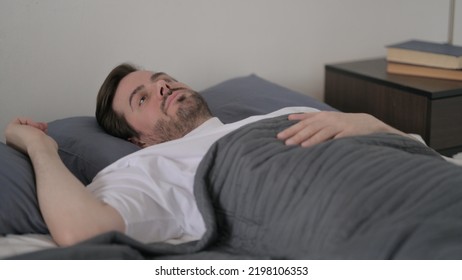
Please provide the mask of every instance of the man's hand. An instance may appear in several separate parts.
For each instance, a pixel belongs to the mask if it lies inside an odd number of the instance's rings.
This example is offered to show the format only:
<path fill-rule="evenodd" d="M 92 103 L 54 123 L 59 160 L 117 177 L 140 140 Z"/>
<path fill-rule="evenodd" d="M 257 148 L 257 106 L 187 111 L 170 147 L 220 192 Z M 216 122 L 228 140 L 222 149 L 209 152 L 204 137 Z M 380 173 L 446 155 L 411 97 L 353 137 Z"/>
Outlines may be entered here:
<path fill-rule="evenodd" d="M 363 135 L 381 132 L 388 132 L 407 136 L 408 135 L 384 123 L 372 116 L 367 114 L 360 114 L 333 112 L 314 112 L 310 113 L 294 114 L 289 115 L 289 120 L 299 120 L 299 122 L 277 134 L 277 138 L 284 141 L 288 145 L 300 145 L 306 147 L 321 143 L 328 140 L 357 135 Z"/>
<path fill-rule="evenodd" d="M 5 131 L 5 136 L 7 144 L 22 152 L 27 154 L 31 152 L 31 149 L 35 148 L 57 150 L 57 145 L 55 141 L 50 137 L 46 135 L 47 128 L 47 124 L 42 122 L 36 122 L 30 119 L 26 118 L 17 118 L 10 122 Z"/>

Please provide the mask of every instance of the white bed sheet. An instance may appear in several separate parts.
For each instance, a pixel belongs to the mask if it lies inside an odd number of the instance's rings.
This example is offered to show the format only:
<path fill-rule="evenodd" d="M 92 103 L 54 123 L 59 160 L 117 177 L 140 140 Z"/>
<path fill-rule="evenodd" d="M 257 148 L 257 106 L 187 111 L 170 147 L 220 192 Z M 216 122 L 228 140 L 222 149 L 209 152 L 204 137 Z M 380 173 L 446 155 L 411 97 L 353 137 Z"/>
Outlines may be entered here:
<path fill-rule="evenodd" d="M 0 237 L 0 259 L 4 259 L 12 256 L 32 252 L 57 247 L 57 245 L 52 239 L 50 235 L 38 234 L 26 234 L 22 235 L 8 235 Z"/>

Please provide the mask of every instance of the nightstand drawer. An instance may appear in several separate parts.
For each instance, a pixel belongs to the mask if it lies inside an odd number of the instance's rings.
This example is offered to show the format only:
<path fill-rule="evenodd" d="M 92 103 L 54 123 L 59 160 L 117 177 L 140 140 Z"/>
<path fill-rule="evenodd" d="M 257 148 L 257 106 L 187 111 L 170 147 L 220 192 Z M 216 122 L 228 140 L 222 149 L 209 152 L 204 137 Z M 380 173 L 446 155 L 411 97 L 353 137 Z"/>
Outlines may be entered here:
<path fill-rule="evenodd" d="M 430 146 L 435 147 L 438 149 L 444 149 L 462 145 L 462 96 L 455 97 L 451 97 L 443 99 L 433 100 L 431 103 L 430 138 Z"/>

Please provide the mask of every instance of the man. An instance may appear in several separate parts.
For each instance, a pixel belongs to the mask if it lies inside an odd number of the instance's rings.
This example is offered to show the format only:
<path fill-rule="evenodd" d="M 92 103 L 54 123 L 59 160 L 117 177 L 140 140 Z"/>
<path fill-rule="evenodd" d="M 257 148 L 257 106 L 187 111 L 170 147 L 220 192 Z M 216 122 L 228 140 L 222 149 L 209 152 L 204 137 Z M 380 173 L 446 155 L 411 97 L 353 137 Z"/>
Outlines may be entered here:
<path fill-rule="evenodd" d="M 288 118 L 299 122 L 274 136 L 289 145 L 299 145 L 306 147 L 320 143 L 329 139 L 380 132 L 388 132 L 407 135 L 368 115 L 362 114 L 347 114 L 332 112 L 321 112 L 308 108 L 295 108 L 283 110 L 264 116 L 254 117 L 232 124 L 224 125 L 216 118 L 212 118 L 205 102 L 198 93 L 166 74 L 139 70 L 132 66 L 123 64 L 113 69 L 99 90 L 96 116 L 101 126 L 109 133 L 125 139 L 145 148 L 117 162 L 100 172 L 91 184 L 86 188 L 64 166 L 58 155 L 56 142 L 45 134 L 47 125 L 20 117 L 9 124 L 5 133 L 7 143 L 30 156 L 36 175 L 37 193 L 41 212 L 54 240 L 61 246 L 70 245 L 108 231 L 120 231 L 142 242 L 160 241 L 173 243 L 199 239 L 205 231 L 204 223 L 196 205 L 193 193 L 193 181 L 195 172 L 203 156 L 216 140 L 243 125 L 261 119 L 295 112 L 304 114 L 291 114 Z"/>

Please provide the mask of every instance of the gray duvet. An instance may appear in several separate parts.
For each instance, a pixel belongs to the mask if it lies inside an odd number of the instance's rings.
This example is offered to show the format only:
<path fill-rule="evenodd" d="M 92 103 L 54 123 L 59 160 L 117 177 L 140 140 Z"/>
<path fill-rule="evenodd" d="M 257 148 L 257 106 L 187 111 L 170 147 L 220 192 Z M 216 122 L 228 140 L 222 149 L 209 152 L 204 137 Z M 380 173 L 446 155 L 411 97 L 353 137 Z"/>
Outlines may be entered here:
<path fill-rule="evenodd" d="M 154 258 L 219 259 L 267 258 L 286 259 L 462 259 L 462 169 L 444 161 L 432 150 L 410 138 L 389 134 L 378 134 L 333 140 L 308 148 L 285 145 L 275 138 L 276 133 L 293 123 L 283 116 L 250 124 L 224 137 L 214 144 L 203 160 L 196 175 L 195 192 L 199 207 L 206 223 L 207 231 L 201 240 L 179 245 L 157 244 L 141 244 L 120 233 L 108 233 L 69 248 L 53 249 L 15 257 L 27 259 L 150 259 Z"/>

